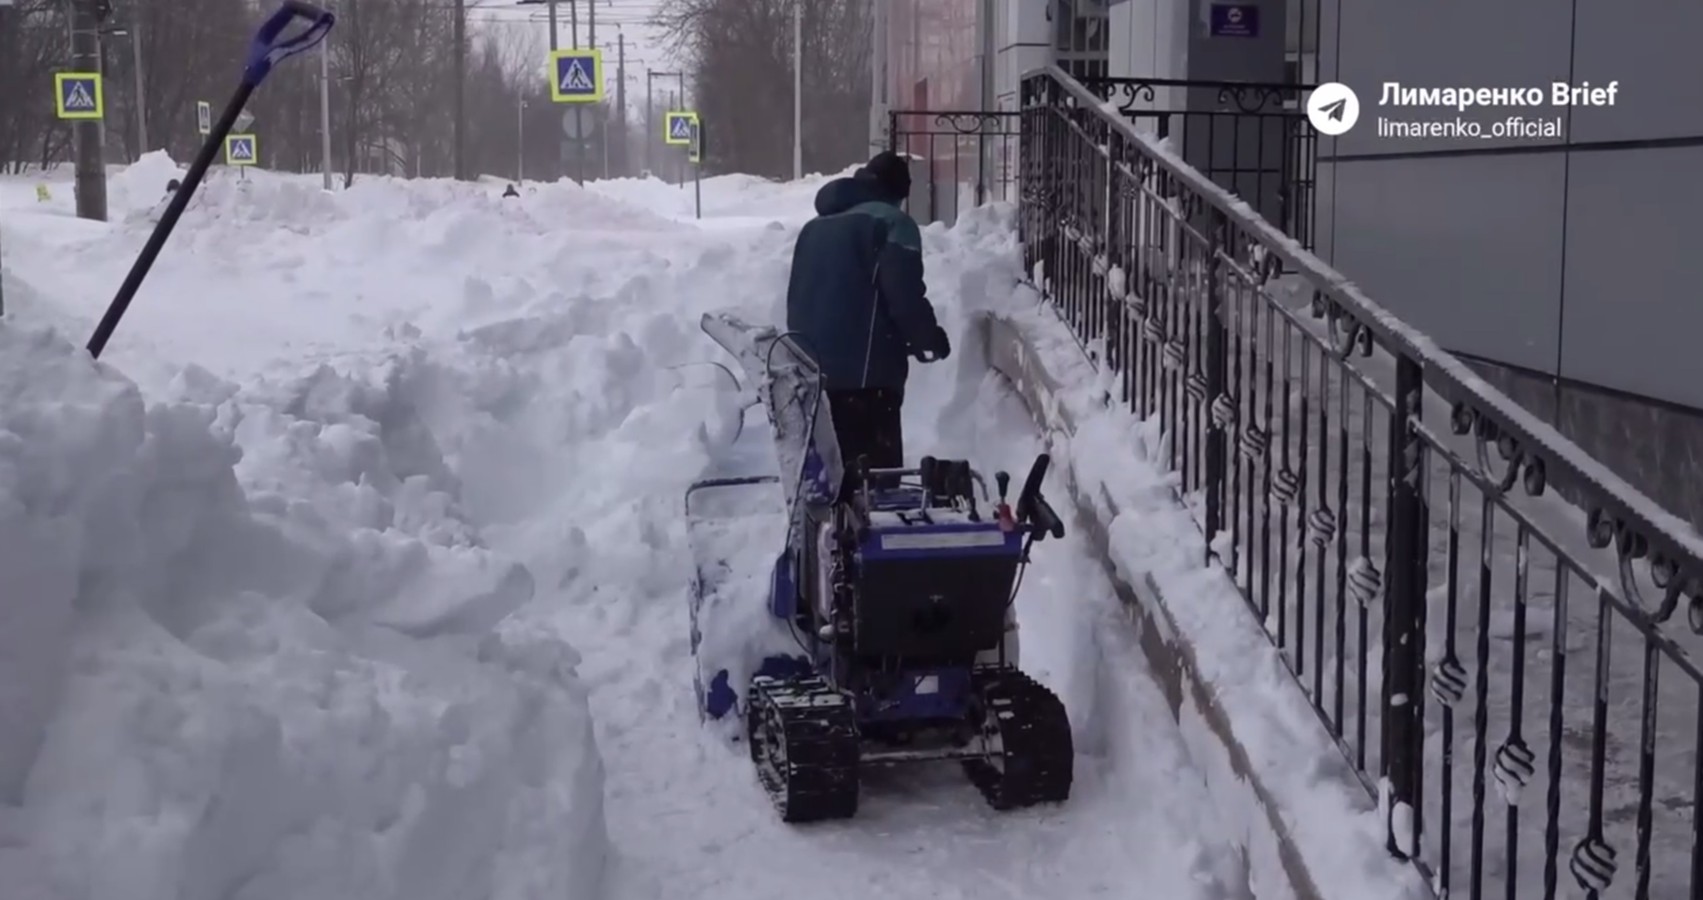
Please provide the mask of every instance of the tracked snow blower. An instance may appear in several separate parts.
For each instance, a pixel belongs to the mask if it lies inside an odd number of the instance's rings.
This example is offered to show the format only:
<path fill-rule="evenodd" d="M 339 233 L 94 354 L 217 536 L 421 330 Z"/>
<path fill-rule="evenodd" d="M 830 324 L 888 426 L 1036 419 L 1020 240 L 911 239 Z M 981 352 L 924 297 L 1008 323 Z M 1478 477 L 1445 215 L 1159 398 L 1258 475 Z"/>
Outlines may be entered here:
<path fill-rule="evenodd" d="M 686 516 L 697 570 L 690 605 L 699 712 L 706 720 L 740 719 L 761 784 L 788 823 L 847 818 L 857 813 L 861 767 L 956 759 L 991 807 L 1006 810 L 1068 799 L 1075 754 L 1067 713 L 1056 695 L 1018 669 L 1013 599 L 1033 542 L 1063 536 L 1063 525 L 1040 491 L 1050 459 L 1038 456 L 1013 503 L 1007 503 L 1010 475 L 996 472 L 997 499 L 967 461 L 923 458 L 915 469 L 870 469 L 853 460 L 854 491 L 842 501 L 842 463 L 816 365 L 789 335 L 714 313 L 703 319 L 703 330 L 737 358 L 747 388 L 746 413 L 763 408 L 770 428 L 744 428 L 745 440 L 686 491 Z M 738 563 L 754 547 L 780 545 L 780 553 Z"/>

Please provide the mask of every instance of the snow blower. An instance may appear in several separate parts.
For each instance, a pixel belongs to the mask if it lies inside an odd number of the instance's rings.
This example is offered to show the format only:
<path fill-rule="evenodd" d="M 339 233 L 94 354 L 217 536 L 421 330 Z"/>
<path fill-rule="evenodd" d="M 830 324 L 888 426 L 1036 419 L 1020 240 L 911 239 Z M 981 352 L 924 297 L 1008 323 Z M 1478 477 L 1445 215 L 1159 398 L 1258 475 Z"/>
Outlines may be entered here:
<path fill-rule="evenodd" d="M 1067 712 L 1056 695 L 1018 669 L 1013 600 L 1034 542 L 1064 536 L 1063 524 L 1040 491 L 1050 457 L 1038 456 L 1013 503 L 1007 503 L 1010 475 L 996 472 L 997 500 L 968 461 L 924 457 L 918 468 L 876 469 L 840 457 L 817 366 L 790 335 L 714 314 L 703 317 L 703 330 L 735 356 L 767 414 L 775 466 L 768 471 L 729 472 L 738 466 L 770 468 L 747 446 L 687 490 L 686 515 L 695 564 L 691 619 L 700 714 L 707 721 L 739 716 L 759 780 L 785 822 L 849 818 L 857 812 L 862 767 L 956 759 L 992 808 L 1006 810 L 1069 799 L 1075 754 Z M 765 579 L 730 558 L 761 534 L 781 544 Z M 702 500 L 713 493 L 741 498 L 708 513 Z M 717 632 L 717 617 L 733 619 L 735 633 Z M 853 491 L 840 490 L 849 468 Z M 755 602 L 760 616 L 741 615 Z"/>

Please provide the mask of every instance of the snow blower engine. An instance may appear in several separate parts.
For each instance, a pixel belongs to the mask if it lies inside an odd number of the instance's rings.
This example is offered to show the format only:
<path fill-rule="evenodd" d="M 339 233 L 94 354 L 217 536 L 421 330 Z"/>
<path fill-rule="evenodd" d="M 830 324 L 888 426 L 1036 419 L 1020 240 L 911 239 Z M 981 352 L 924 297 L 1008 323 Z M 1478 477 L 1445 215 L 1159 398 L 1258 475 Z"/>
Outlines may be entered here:
<path fill-rule="evenodd" d="M 1040 491 L 1050 458 L 1040 454 L 1011 503 L 1009 474 L 996 472 L 996 498 L 967 461 L 923 458 L 918 468 L 870 469 L 858 459 L 847 492 L 822 490 L 838 483 L 837 443 L 809 358 L 791 345 L 791 370 L 777 369 L 772 348 L 763 352 L 764 402 L 781 451 L 782 469 L 819 489 L 790 491 L 786 547 L 776 560 L 769 585 L 768 611 L 791 632 L 800 654 L 768 655 L 752 676 L 742 704 L 749 750 L 761 783 L 785 822 L 848 818 L 857 812 L 861 767 L 956 759 L 990 806 L 1001 811 L 1068 799 L 1075 757 L 1068 716 L 1057 696 L 1018 669 L 1014 600 L 1033 542 L 1064 536 L 1063 524 Z M 774 475 L 714 480 L 714 484 L 774 482 Z M 765 333 L 756 340 L 787 343 L 786 337 Z"/>

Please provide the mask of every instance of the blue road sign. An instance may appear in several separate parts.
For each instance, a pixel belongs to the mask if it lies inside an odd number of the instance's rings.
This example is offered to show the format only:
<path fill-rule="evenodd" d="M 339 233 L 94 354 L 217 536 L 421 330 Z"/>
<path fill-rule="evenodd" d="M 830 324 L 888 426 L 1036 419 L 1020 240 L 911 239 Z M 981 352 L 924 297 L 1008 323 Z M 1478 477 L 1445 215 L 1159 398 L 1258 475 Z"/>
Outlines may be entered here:
<path fill-rule="evenodd" d="M 552 101 L 559 103 L 597 103 L 603 100 L 604 95 L 601 51 L 594 49 L 571 49 L 554 51 L 550 56 L 551 90 Z"/>
<path fill-rule="evenodd" d="M 693 141 L 693 134 L 698 118 L 696 113 L 687 111 L 671 111 L 666 113 L 665 120 L 664 140 L 666 144 L 680 146 L 690 146 Z"/>
<path fill-rule="evenodd" d="M 103 115 L 102 77 L 98 72 L 61 72 L 55 74 L 55 95 L 57 116 L 61 119 L 101 119 Z"/>
<path fill-rule="evenodd" d="M 257 164 L 257 139 L 255 135 L 241 134 L 228 135 L 225 142 L 226 161 L 228 165 L 239 166 L 252 166 Z"/>

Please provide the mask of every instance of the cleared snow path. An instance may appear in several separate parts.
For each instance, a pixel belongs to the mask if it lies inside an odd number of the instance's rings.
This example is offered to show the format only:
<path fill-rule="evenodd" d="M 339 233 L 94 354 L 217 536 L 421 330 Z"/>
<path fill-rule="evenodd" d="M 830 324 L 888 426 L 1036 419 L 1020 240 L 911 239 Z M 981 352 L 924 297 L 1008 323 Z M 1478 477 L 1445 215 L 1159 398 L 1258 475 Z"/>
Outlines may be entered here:
<path fill-rule="evenodd" d="M 1108 584 L 1075 535 L 1041 545 L 1018 600 L 1024 668 L 1060 693 L 1072 717 L 1079 756 L 1070 804 L 1001 815 L 990 811 L 951 763 L 872 776 L 856 820 L 800 829 L 777 822 L 742 748 L 699 726 L 693 707 L 686 604 L 689 566 L 680 502 L 722 425 L 707 370 L 673 367 L 721 355 L 696 328 L 701 312 L 730 308 L 766 321 L 779 316 L 793 236 L 820 181 L 780 186 L 738 176 L 704 183 L 705 222 L 691 221 L 691 192 L 641 181 L 529 187 L 519 200 L 498 200 L 502 186 L 368 180 L 328 197 L 310 180 L 255 171 L 246 182 L 214 180 L 162 258 L 106 356 L 154 397 L 208 391 L 206 373 L 180 376 L 189 361 L 239 385 L 254 427 L 238 434 L 245 488 L 286 471 L 293 482 L 267 485 L 295 510 L 335 509 L 335 521 L 388 533 L 400 528 L 523 563 L 533 590 L 472 596 L 455 583 L 384 584 L 398 596 L 372 616 L 409 635 L 490 628 L 481 617 L 508 614 L 507 628 L 556 637 L 578 651 L 602 762 L 611 900 L 651 898 L 1011 898 L 1158 897 L 1180 900 L 1248 897 L 1247 865 L 1207 794 Z M 967 457 L 982 471 L 1025 472 L 1039 445 L 1021 404 L 962 346 L 948 363 L 914 369 L 907 415 L 907 453 Z M 9 292 L 10 314 L 68 326 L 72 341 L 84 337 L 147 231 L 142 220 L 110 229 L 44 218 L 7 233 L 8 267 L 47 296 Z M 980 211 L 954 231 L 927 230 L 928 280 L 949 332 L 961 340 L 970 302 L 1009 288 L 1017 271 L 1006 221 Z M 553 869 L 595 867 L 599 851 L 533 831 L 530 845 L 504 848 L 498 865 L 526 865 L 500 896 L 559 899 L 524 886 L 549 884 Z M 299 422 L 329 408 L 382 436 L 396 496 L 372 500 L 368 443 L 333 448 L 341 419 L 316 427 L 323 446 L 299 447 Z M 172 171 L 152 158 L 115 181 L 115 207 L 141 218 Z M 535 805 L 554 814 L 579 801 L 544 788 Z M 516 806 L 508 815 L 547 826 L 549 814 Z M 410 601 L 410 590 L 441 597 L 442 606 Z M 435 490 L 423 498 L 409 493 L 423 476 Z M 192 867 L 197 861 L 166 856 L 158 865 Z"/>
<path fill-rule="evenodd" d="M 1106 581 L 1077 538 L 1041 545 L 1018 602 L 1025 668 L 1060 693 L 1071 713 L 1079 755 L 1074 799 L 1066 806 L 997 815 L 988 809 L 953 764 L 890 770 L 868 778 L 856 820 L 801 828 L 780 824 L 755 782 L 745 750 L 700 727 L 693 708 L 685 619 L 687 555 L 676 481 L 668 495 L 630 493 L 626 500 L 645 515 L 625 530 L 649 546 L 603 549 L 624 557 L 608 566 L 653 565 L 651 589 L 639 595 L 628 577 L 611 574 L 597 598 L 562 610 L 563 630 L 577 636 L 606 767 L 609 828 L 619 854 L 610 890 L 617 899 L 672 898 L 1061 898 L 1137 895 L 1180 899 L 1246 897 L 1248 878 L 1240 851 L 1223 840 L 1203 782 L 1187 761 L 1179 735 L 1134 643 L 1134 633 Z M 1004 467 L 1020 477 L 1041 447 L 1021 402 L 965 347 L 945 365 L 914 367 L 906 413 L 908 454 L 971 458 L 985 474 Z M 954 233 L 932 228 L 927 236 L 930 290 L 953 335 L 962 335 L 967 299 L 1009 283 L 1016 267 L 1004 229 L 986 216 Z M 783 288 L 790 228 L 733 264 L 753 273 L 739 282 L 758 294 Z M 814 191 L 807 187 L 774 207 L 795 220 Z M 773 549 L 754 548 L 756 566 Z M 779 316 L 776 296 L 766 314 Z"/>

